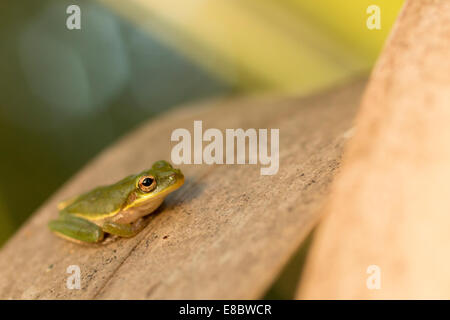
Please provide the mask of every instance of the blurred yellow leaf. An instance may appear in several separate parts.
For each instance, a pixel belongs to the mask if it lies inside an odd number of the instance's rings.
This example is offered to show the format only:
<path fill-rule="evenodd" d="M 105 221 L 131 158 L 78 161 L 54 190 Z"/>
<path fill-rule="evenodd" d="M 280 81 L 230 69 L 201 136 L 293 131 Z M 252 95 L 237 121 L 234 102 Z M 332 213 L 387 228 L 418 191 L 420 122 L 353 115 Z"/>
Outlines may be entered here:
<path fill-rule="evenodd" d="M 294 12 L 300 13 L 313 21 L 326 32 L 332 34 L 343 42 L 357 53 L 366 59 L 369 63 L 373 63 L 376 59 L 405 0 L 317 0 L 313 1 L 301 0 L 285 0 L 280 2 L 286 4 L 290 5 L 295 9 Z M 370 5 L 376 5 L 380 7 L 381 13 L 381 30 L 369 30 L 365 24 L 369 15 L 365 12 Z"/>
<path fill-rule="evenodd" d="M 268 0 L 186 0 L 182 2 L 175 0 L 130 0 L 125 4 L 118 0 L 100 0 L 148 31 L 212 72 L 243 89 L 255 90 L 310 92 L 332 84 L 357 73 L 369 70 L 394 20 L 402 1 L 378 1 L 382 7 L 383 27 L 381 31 L 369 31 L 366 26 L 366 11 L 369 1 L 336 1 L 328 0 L 314 1 L 286 0 L 282 1 Z"/>

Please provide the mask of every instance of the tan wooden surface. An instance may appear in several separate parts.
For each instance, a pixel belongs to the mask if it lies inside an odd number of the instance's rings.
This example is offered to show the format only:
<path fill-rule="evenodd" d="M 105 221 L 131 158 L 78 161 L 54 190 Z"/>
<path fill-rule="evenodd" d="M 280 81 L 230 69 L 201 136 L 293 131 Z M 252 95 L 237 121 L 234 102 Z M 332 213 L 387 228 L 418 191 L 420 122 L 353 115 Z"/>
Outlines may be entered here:
<path fill-rule="evenodd" d="M 450 0 L 410 0 L 407 4 L 370 80 L 361 110 L 357 117 L 355 134 L 344 157 L 342 170 L 333 185 L 330 199 L 327 203 L 324 218 L 315 237 L 299 292 L 299 298 L 450 298 L 450 93 Z M 380 269 L 381 289 L 369 290 L 365 283 L 370 275 L 365 272 L 369 265 L 377 265 Z"/>
<path fill-rule="evenodd" d="M 315 223 L 328 186 L 339 163 L 342 147 L 347 138 L 365 81 L 359 80 L 354 83 L 307 98 L 291 97 L 268 97 L 206 102 L 202 105 L 181 108 L 149 122 L 108 149 L 84 168 L 44 204 L 0 251 L 0 298 L 60 299 L 71 298 L 129 298 L 142 299 L 165 298 L 260 298 Z M 185 186 L 167 198 L 161 210 L 150 217 L 148 226 L 135 237 L 97 246 L 77 245 L 58 238 L 49 232 L 46 225 L 49 220 L 57 215 L 56 204 L 61 200 L 96 186 L 113 182 L 128 174 L 138 172 L 160 159 L 170 159 L 170 134 L 176 128 L 192 129 L 194 120 L 203 120 L 203 128 L 280 128 L 280 170 L 275 176 L 261 176 L 258 165 L 180 165 L 187 178 Z M 81 269 L 81 290 L 67 290 L 66 284 L 68 265 L 78 265 Z"/>

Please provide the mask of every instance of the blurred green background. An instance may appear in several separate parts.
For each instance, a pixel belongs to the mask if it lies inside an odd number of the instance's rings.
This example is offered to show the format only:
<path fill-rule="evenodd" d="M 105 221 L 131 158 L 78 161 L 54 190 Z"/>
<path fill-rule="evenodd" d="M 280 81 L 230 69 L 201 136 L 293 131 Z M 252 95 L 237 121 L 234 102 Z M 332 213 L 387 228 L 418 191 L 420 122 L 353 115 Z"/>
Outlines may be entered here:
<path fill-rule="evenodd" d="M 93 157 L 125 133 L 159 113 L 184 103 L 216 96 L 279 92 L 306 94 L 346 80 L 356 75 L 369 72 L 375 61 L 402 5 L 404 0 L 182 0 L 121 0 L 75 1 L 57 0 L 17 1 L 7 0 L 0 2 L 0 134 L 1 143 L 0 174 L 0 245 L 4 243 L 38 206 Z M 81 7 L 81 30 L 66 29 L 67 8 L 71 3 Z M 368 30 L 366 8 L 372 4 L 380 5 L 382 30 Z"/>

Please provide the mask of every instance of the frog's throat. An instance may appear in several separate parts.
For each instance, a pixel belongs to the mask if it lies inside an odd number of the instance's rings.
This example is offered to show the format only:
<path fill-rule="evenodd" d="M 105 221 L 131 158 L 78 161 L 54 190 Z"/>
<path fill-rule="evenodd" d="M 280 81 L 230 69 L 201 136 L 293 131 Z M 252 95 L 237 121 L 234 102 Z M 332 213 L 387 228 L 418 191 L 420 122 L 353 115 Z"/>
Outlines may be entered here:
<path fill-rule="evenodd" d="M 150 214 L 156 210 L 160 206 L 164 200 L 164 198 L 160 198 L 146 202 L 140 206 L 135 206 L 127 209 L 123 209 L 114 216 L 115 217 L 110 218 L 113 222 L 121 224 L 125 224 L 135 222 L 140 218 Z"/>

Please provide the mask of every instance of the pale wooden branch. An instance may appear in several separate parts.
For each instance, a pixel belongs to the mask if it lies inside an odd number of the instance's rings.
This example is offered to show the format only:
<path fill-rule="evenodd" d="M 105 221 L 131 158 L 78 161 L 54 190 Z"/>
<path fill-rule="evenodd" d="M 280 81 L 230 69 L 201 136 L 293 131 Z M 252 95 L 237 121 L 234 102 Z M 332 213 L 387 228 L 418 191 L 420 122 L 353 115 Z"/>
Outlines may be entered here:
<path fill-rule="evenodd" d="M 409 0 L 406 5 L 373 74 L 364 98 L 362 109 L 356 120 L 356 132 L 344 157 L 342 171 L 333 185 L 330 200 L 325 210 L 326 215 L 317 232 L 300 288 L 299 298 L 450 298 L 450 231 L 450 202 L 449 198 L 450 182 L 450 0 Z M 366 272 L 370 265 L 379 266 L 381 285 L 380 289 L 374 289 L 376 275 L 373 270 Z"/>
<path fill-rule="evenodd" d="M 342 147 L 347 138 L 365 81 L 359 80 L 352 84 L 310 97 L 268 97 L 206 102 L 202 105 L 181 108 L 149 122 L 107 150 L 83 169 L 41 207 L 5 246 L 0 253 L 0 298 L 62 299 L 119 298 L 151 299 L 158 298 L 260 298 L 286 262 L 314 225 L 328 186 L 339 163 Z M 280 128 L 280 171 L 274 176 L 261 176 L 258 165 L 181 165 L 187 181 L 184 187 L 168 197 L 161 210 L 150 217 L 148 226 L 134 238 L 118 240 L 105 245 L 88 246 L 74 244 L 58 238 L 49 232 L 46 225 L 49 220 L 57 215 L 56 204 L 61 200 L 98 185 L 106 184 L 148 167 L 154 160 L 165 159 L 170 160 L 171 132 L 178 127 L 192 129 L 194 120 L 203 120 L 203 128 Z M 81 290 L 66 289 L 66 267 L 77 264 L 81 269 Z"/>

